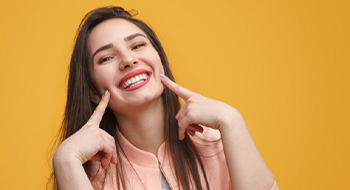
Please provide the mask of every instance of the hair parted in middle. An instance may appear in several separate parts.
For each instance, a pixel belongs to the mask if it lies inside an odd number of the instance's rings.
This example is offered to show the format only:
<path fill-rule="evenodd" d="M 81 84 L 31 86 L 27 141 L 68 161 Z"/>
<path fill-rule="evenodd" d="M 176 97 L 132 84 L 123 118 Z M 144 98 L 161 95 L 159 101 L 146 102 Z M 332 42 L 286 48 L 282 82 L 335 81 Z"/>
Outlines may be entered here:
<path fill-rule="evenodd" d="M 67 138 L 79 130 L 88 120 L 97 106 L 91 99 L 90 92 L 97 92 L 92 82 L 91 73 L 92 64 L 89 58 L 91 53 L 88 50 L 88 38 L 92 30 L 99 24 L 110 19 L 124 19 L 134 24 L 144 32 L 159 55 L 165 72 L 164 74 L 174 81 L 174 78 L 169 66 L 167 57 L 161 44 L 153 30 L 146 24 L 142 21 L 134 18 L 129 12 L 120 7 L 109 6 L 95 9 L 86 14 L 81 23 L 77 32 L 73 52 L 71 57 L 68 82 L 68 91 L 64 117 L 60 131 L 59 144 Z M 205 189 L 210 189 L 202 160 L 195 146 L 186 133 L 183 141 L 178 140 L 178 123 L 175 117 L 180 108 L 178 96 L 165 87 L 162 97 L 164 108 L 164 122 L 165 127 L 164 132 L 166 149 L 170 154 L 177 181 L 181 189 L 187 190 L 194 189 L 198 190 Z M 117 178 L 117 185 L 118 189 L 128 189 L 124 179 L 123 170 L 123 164 L 129 164 L 122 161 L 121 154 L 124 154 L 117 137 L 116 132 L 118 123 L 111 108 L 107 108 L 99 126 L 115 138 L 117 157 L 118 161 L 116 166 Z M 83 167 L 89 172 L 89 161 Z M 201 181 L 201 174 L 204 180 L 205 181 Z"/>

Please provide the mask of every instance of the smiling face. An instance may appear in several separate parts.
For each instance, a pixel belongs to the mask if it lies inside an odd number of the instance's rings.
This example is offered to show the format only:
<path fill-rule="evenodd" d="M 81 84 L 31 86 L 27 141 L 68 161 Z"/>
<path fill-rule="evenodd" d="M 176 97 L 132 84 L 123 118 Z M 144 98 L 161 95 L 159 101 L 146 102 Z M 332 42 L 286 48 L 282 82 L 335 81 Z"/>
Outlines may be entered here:
<path fill-rule="evenodd" d="M 123 19 L 117 18 L 107 20 L 97 25 L 91 32 L 88 39 L 88 47 L 90 56 L 92 81 L 99 95 L 94 95 L 95 103 L 98 103 L 100 95 L 103 94 L 104 90 L 108 89 L 111 94 L 111 98 L 108 106 L 114 111 L 118 113 L 122 113 L 133 108 L 142 106 L 153 101 L 160 101 L 164 88 L 160 80 L 160 73 L 165 73 L 158 53 L 154 48 L 146 35 L 142 30 L 132 23 Z"/>

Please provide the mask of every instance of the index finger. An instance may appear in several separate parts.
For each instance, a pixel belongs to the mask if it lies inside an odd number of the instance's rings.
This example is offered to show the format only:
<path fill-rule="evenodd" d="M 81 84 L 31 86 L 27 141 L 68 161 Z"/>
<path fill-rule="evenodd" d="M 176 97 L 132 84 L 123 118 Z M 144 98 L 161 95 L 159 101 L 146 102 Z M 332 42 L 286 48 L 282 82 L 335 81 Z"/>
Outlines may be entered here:
<path fill-rule="evenodd" d="M 161 80 L 163 84 L 167 87 L 173 92 L 184 100 L 187 101 L 187 99 L 193 95 L 193 92 L 183 87 L 172 81 L 167 77 L 165 75 L 161 74 Z"/>
<path fill-rule="evenodd" d="M 103 95 L 101 100 L 99 104 L 97 106 L 95 110 L 91 116 L 87 123 L 92 123 L 96 124 L 101 122 L 103 116 L 106 108 L 107 108 L 110 97 L 108 90 L 106 90 L 104 95 Z"/>

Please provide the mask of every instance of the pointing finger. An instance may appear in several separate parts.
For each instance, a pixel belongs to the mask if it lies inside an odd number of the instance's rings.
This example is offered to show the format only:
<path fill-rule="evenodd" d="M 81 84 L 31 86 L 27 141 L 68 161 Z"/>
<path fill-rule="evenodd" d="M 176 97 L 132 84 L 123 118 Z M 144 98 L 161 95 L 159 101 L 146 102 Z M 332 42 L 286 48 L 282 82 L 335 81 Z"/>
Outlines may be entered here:
<path fill-rule="evenodd" d="M 105 92 L 100 102 L 97 106 L 94 112 L 91 116 L 87 123 L 92 123 L 96 124 L 101 122 L 99 121 L 101 121 L 106 108 L 107 108 L 110 97 L 108 90 L 105 90 Z"/>
<path fill-rule="evenodd" d="M 188 98 L 193 95 L 193 92 L 177 84 L 169 79 L 169 78 L 162 74 L 160 74 L 161 76 L 161 82 L 173 92 L 184 100 L 187 101 Z"/>

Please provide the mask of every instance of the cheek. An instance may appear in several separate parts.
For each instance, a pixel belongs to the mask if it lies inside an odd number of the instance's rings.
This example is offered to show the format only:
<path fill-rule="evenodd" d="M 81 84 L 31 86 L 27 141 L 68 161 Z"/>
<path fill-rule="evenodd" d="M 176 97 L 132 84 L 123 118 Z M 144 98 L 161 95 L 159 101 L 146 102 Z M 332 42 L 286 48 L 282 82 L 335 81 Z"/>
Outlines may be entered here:
<path fill-rule="evenodd" d="M 115 73 L 113 69 L 111 68 L 97 68 L 99 69 L 95 69 L 93 75 L 93 81 L 96 88 L 100 93 L 102 93 L 112 84 L 113 84 Z"/>
<path fill-rule="evenodd" d="M 164 73 L 164 71 L 159 54 L 158 53 L 154 48 L 150 48 L 146 50 L 148 51 L 143 51 L 141 55 L 140 54 L 140 59 L 145 59 L 144 61 L 150 65 L 154 70 L 155 71 L 159 72 Z M 158 72 L 157 74 L 159 74 Z"/>
<path fill-rule="evenodd" d="M 164 68 L 161 61 L 160 57 L 158 56 L 159 57 L 155 57 L 154 60 L 155 60 L 154 63 L 153 68 L 154 66 L 155 71 L 159 72 L 157 73 L 155 73 L 159 75 L 160 73 L 164 73 Z"/>

